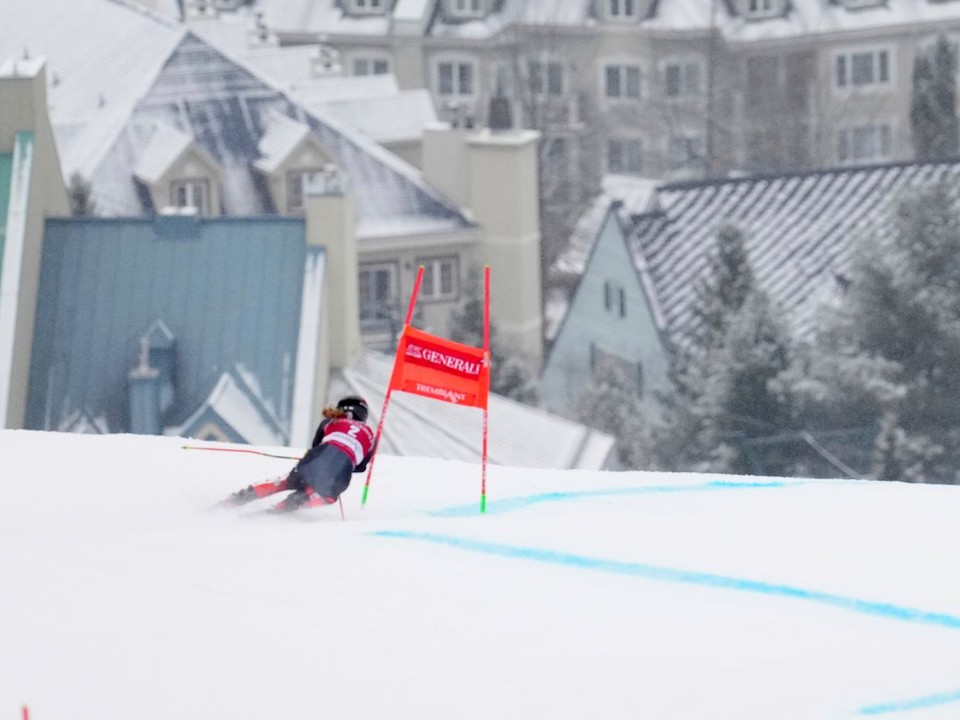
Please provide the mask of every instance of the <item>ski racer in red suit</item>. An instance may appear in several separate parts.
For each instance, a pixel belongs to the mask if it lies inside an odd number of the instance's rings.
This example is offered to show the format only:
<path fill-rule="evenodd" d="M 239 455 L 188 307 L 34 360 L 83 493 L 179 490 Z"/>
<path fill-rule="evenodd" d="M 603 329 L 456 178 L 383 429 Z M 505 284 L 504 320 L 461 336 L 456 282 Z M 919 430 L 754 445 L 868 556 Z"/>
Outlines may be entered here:
<path fill-rule="evenodd" d="M 272 508 L 272 512 L 288 512 L 304 507 L 317 507 L 335 503 L 342 492 L 348 488 L 352 474 L 364 471 L 374 452 L 375 439 L 373 431 L 366 423 L 369 408 L 363 398 L 351 396 L 340 399 L 336 407 L 326 408 L 323 412 L 324 418 L 318 426 L 310 449 L 287 476 L 250 486 L 231 495 L 221 506 L 232 507 L 288 490 L 294 491 Z"/>

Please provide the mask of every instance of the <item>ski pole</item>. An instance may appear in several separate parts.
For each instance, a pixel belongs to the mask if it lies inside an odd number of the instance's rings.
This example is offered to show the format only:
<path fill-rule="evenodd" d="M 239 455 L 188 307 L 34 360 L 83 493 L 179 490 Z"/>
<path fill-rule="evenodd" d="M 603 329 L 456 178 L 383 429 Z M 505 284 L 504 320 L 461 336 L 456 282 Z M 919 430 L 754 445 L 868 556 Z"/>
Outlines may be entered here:
<path fill-rule="evenodd" d="M 204 447 L 199 446 L 183 445 L 181 449 L 188 450 L 199 450 L 223 452 L 228 452 L 252 454 L 274 458 L 294 460 L 300 460 L 302 456 L 292 456 L 269 453 L 252 449 L 238 448 Z"/>

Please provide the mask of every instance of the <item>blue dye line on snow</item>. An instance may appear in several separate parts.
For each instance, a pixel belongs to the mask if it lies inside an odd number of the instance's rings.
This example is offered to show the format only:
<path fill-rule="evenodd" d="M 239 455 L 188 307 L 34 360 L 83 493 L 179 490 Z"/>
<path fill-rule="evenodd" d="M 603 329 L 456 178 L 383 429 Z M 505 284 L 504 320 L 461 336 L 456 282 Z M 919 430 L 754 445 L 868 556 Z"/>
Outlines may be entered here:
<path fill-rule="evenodd" d="M 910 711 L 942 705 L 960 701 L 960 691 L 952 691 L 904 701 L 873 705 L 865 707 L 859 710 L 859 715 L 872 716 Z"/>
<path fill-rule="evenodd" d="M 500 514 L 518 510 L 541 503 L 579 500 L 600 497 L 627 495 L 678 493 L 739 489 L 755 489 L 792 487 L 807 484 L 809 481 L 783 481 L 761 482 L 735 481 L 713 481 L 692 485 L 663 485 L 610 488 L 582 491 L 551 492 L 487 502 L 486 514 Z M 433 517 L 457 517 L 478 515 L 476 503 L 448 508 L 430 513 Z"/>
<path fill-rule="evenodd" d="M 639 563 L 609 560 L 542 549 L 492 543 L 463 538 L 420 532 L 384 530 L 373 532 L 374 536 L 420 541 L 497 556 L 642 578 L 656 581 L 679 583 L 802 600 L 858 613 L 909 622 L 960 630 L 960 616 L 939 613 L 903 606 L 860 599 L 784 585 L 701 572 L 662 567 Z"/>

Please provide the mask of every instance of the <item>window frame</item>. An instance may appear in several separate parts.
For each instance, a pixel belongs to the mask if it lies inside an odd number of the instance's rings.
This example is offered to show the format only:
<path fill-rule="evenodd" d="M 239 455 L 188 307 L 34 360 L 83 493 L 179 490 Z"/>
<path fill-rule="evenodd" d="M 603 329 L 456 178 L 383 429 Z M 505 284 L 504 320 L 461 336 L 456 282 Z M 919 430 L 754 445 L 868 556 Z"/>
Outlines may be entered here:
<path fill-rule="evenodd" d="M 642 101 L 644 97 L 644 72 L 642 64 L 639 59 L 617 58 L 606 58 L 601 61 L 600 66 L 602 94 L 603 101 L 608 104 L 636 104 Z M 629 78 L 631 70 L 636 72 L 636 95 L 627 92 L 630 86 Z M 611 94 L 611 71 L 614 71 L 617 77 L 617 94 Z"/>
<path fill-rule="evenodd" d="M 478 93 L 479 71 L 479 62 L 475 57 L 464 55 L 445 55 L 434 56 L 431 61 L 431 67 L 433 72 L 432 81 L 432 88 L 434 93 L 438 98 L 447 99 L 472 99 L 477 97 Z M 443 92 L 441 73 L 441 66 L 449 64 L 451 68 L 451 78 L 452 88 L 451 92 Z M 466 67 L 470 67 L 470 92 L 462 92 L 462 70 Z"/>
<path fill-rule="evenodd" d="M 639 18 L 639 8 L 641 0 L 603 0 L 604 16 L 608 21 L 617 22 L 636 22 Z M 627 10 L 632 7 L 632 11 Z"/>
<path fill-rule="evenodd" d="M 784 8 L 783 0 L 742 0 L 742 10 L 744 18 L 750 20 L 777 17 L 783 14 Z"/>
<path fill-rule="evenodd" d="M 348 7 L 350 14 L 356 15 L 373 16 L 382 15 L 386 14 L 389 0 L 349 0 Z"/>
<path fill-rule="evenodd" d="M 896 62 L 895 46 L 889 44 L 851 46 L 833 51 L 830 56 L 830 68 L 831 86 L 834 93 L 841 94 L 868 92 L 885 92 L 893 90 L 896 80 L 895 74 Z M 855 83 L 854 78 L 854 57 L 860 57 L 866 55 L 871 55 L 870 71 L 873 77 L 869 82 Z M 881 79 L 884 72 L 886 77 Z"/>
<path fill-rule="evenodd" d="M 399 306 L 400 292 L 399 283 L 400 263 L 395 260 L 383 260 L 359 263 L 357 283 L 358 297 L 358 309 L 361 332 L 365 334 L 390 331 L 396 323 L 397 330 L 402 321 L 399 315 Z M 365 315 L 373 312 L 376 308 L 370 306 L 364 296 L 362 279 L 363 273 L 387 272 L 388 283 L 387 309 L 393 311 L 394 315 L 365 317 Z M 376 298 L 371 298 L 376 304 L 381 302 Z"/>
<path fill-rule="evenodd" d="M 607 172 L 611 174 L 624 175 L 633 175 L 642 176 L 645 164 L 645 142 L 643 137 L 638 135 L 612 135 L 607 137 L 605 163 Z M 612 150 L 615 143 L 619 143 L 621 162 L 617 168 L 611 161 L 613 155 Z M 623 158 L 638 159 L 636 170 L 631 162 L 623 162 Z M 627 144 L 632 145 L 636 142 L 635 155 L 627 150 Z"/>
<path fill-rule="evenodd" d="M 479 19 L 485 17 L 487 10 L 487 0 L 445 0 L 444 9 L 449 17 L 456 19 Z"/>
<path fill-rule="evenodd" d="M 629 360 L 599 344 L 593 342 L 589 343 L 589 365 L 591 376 L 597 376 L 605 367 L 621 369 L 628 378 L 633 377 L 634 391 L 638 397 L 643 397 L 644 389 L 644 382 L 643 363 L 639 360 L 633 361 Z"/>
<path fill-rule="evenodd" d="M 533 99 L 541 101 L 553 98 L 561 98 L 566 96 L 568 87 L 567 70 L 566 66 L 562 59 L 550 56 L 529 56 L 526 63 L 526 90 Z M 555 79 L 560 84 L 557 88 L 554 83 Z M 554 75 L 553 70 L 558 70 L 558 75 Z"/>
<path fill-rule="evenodd" d="M 351 76 L 358 77 L 372 76 L 390 74 L 392 71 L 392 59 L 389 54 L 381 51 L 359 51 L 351 54 L 349 58 L 349 67 Z M 367 68 L 365 72 L 357 72 L 357 63 L 362 63 L 366 64 Z M 375 67 L 379 62 L 385 66 L 383 72 L 377 72 Z"/>
<path fill-rule="evenodd" d="M 679 55 L 665 58 L 660 64 L 660 73 L 663 96 L 669 101 L 695 101 L 703 99 L 705 92 L 705 74 L 706 70 L 705 59 L 698 55 Z M 671 92 L 669 76 L 673 67 L 677 68 L 677 75 L 678 81 L 677 92 Z M 689 70 L 694 67 L 696 68 L 696 80 L 695 87 L 691 92 L 691 74 Z"/>
<path fill-rule="evenodd" d="M 459 273 L 460 259 L 456 254 L 441 255 L 421 257 L 416 260 L 417 264 L 425 269 L 420 288 L 419 299 L 429 303 L 454 301 L 459 299 L 461 282 Z M 434 276 L 440 273 L 440 281 L 442 285 L 442 275 L 444 266 L 449 266 L 450 272 L 451 288 L 449 292 L 443 292 L 442 288 L 434 288 Z"/>
<path fill-rule="evenodd" d="M 848 125 L 840 128 L 837 133 L 837 161 L 840 166 L 853 166 L 876 163 L 880 164 L 893 161 L 895 154 L 896 123 L 891 119 L 879 119 L 856 125 Z M 875 136 L 871 141 L 877 149 L 872 155 L 857 155 L 855 151 L 857 145 L 856 132 L 872 131 Z M 888 152 L 884 153 L 884 144 Z"/>
<path fill-rule="evenodd" d="M 199 215 L 208 216 L 212 214 L 212 187 L 210 178 L 203 176 L 190 176 L 170 180 L 170 190 L 171 206 L 179 208 L 195 208 Z M 177 196 L 180 189 L 200 188 L 201 202 L 200 206 L 193 204 L 179 204 Z"/>

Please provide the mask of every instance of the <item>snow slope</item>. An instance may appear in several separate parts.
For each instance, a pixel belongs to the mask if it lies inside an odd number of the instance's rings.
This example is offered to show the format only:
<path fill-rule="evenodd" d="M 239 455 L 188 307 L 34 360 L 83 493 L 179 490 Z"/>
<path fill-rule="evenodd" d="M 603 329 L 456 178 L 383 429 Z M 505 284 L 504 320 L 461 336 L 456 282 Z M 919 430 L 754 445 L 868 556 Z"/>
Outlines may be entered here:
<path fill-rule="evenodd" d="M 202 513 L 201 509 L 249 482 L 285 472 L 292 461 L 235 453 L 184 451 L 178 438 L 73 435 L 3 430 L 0 440 L 0 718 L 15 718 L 26 703 L 34 720 L 384 718 L 838 718 L 868 716 L 915 718 L 960 718 L 960 563 L 960 488 L 855 482 L 490 468 L 487 515 L 478 515 L 480 468 L 462 463 L 382 456 L 376 462 L 367 508 L 360 508 L 362 475 L 344 496 L 345 523 L 334 508 L 290 518 L 241 518 L 236 512 Z"/>

